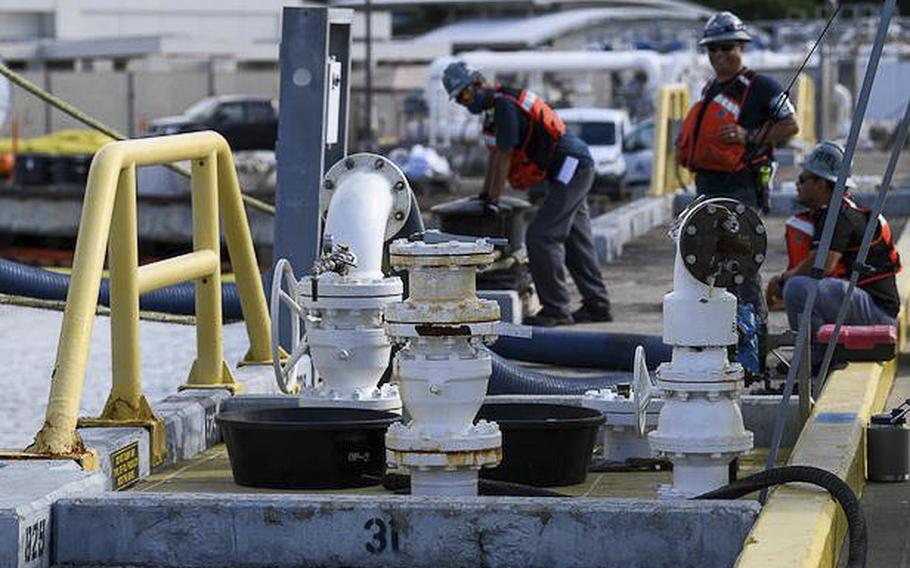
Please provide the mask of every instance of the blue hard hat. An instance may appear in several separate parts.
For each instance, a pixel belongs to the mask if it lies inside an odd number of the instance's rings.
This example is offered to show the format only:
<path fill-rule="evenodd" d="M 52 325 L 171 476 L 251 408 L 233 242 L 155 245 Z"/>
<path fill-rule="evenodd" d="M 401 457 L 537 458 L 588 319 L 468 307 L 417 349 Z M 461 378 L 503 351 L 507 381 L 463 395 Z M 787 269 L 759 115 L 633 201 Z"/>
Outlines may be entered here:
<path fill-rule="evenodd" d="M 443 74 L 442 81 L 445 88 L 450 99 L 454 99 L 467 87 L 476 81 L 482 80 L 482 76 L 478 71 L 468 68 L 464 62 L 460 61 L 455 61 L 446 67 Z"/>
<path fill-rule="evenodd" d="M 705 26 L 702 39 L 698 42 L 701 47 L 712 43 L 723 42 L 750 42 L 752 39 L 741 19 L 734 14 L 728 11 L 723 11 L 715 14 L 708 20 Z"/>

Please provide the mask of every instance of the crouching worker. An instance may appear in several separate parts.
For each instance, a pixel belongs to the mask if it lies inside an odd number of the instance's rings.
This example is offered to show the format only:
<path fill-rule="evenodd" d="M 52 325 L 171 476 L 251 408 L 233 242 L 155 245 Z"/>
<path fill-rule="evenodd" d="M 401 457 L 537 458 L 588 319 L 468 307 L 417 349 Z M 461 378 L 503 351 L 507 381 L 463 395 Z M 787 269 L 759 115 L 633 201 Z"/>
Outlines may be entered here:
<path fill-rule="evenodd" d="M 812 285 L 811 274 L 827 211 L 844 155 L 842 148 L 833 142 L 823 141 L 816 146 L 801 167 L 797 182 L 798 201 L 810 210 L 791 219 L 787 226 L 789 269 L 769 281 L 766 293 L 770 300 L 783 299 L 790 327 L 796 331 Z M 900 305 L 895 276 L 901 269 L 899 256 L 894 247 L 891 230 L 883 216 L 879 216 L 865 264 L 851 298 L 844 323 L 848 325 L 895 325 Z M 850 277 L 871 211 L 859 206 L 845 193 L 839 205 L 837 221 L 824 267 L 825 277 L 818 282 L 818 294 L 811 316 L 812 338 L 823 324 L 834 323 L 848 287 Z M 847 187 L 854 187 L 848 177 Z"/>

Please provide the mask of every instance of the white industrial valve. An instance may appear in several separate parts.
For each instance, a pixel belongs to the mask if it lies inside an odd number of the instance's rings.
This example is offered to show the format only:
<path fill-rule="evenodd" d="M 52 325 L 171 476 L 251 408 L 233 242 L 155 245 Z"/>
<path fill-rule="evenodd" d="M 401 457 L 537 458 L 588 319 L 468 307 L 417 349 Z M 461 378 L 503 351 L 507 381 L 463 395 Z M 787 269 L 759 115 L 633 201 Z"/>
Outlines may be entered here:
<path fill-rule="evenodd" d="M 289 264 L 284 258 L 276 264 L 272 293 L 273 353 L 278 383 L 285 392 L 299 391 L 302 406 L 331 406 L 397 409 L 402 407 L 396 385 L 377 386 L 391 359 L 391 343 L 383 327 L 385 306 L 401 300 L 403 286 L 400 278 L 384 276 L 382 269 L 383 244 L 403 228 L 410 206 L 411 193 L 404 175 L 390 160 L 373 154 L 356 154 L 339 161 L 326 173 L 321 192 L 322 207 L 326 217 L 321 254 L 308 275 L 297 281 Z M 291 311 L 292 322 L 291 353 L 284 360 L 279 360 L 278 331 L 282 305 Z M 316 372 L 309 381 L 298 381 L 309 374 L 300 371 L 309 357 Z M 300 333 L 299 321 L 305 323 L 305 334 Z"/>
<path fill-rule="evenodd" d="M 478 469 L 497 465 L 501 459 L 501 434 L 496 424 L 474 419 L 484 399 L 492 366 L 490 355 L 482 345 L 496 338 L 499 310 L 497 303 L 476 298 L 476 269 L 493 261 L 493 245 L 485 239 L 460 240 L 429 230 L 420 241 L 398 240 L 389 247 L 392 266 L 409 271 L 409 297 L 403 302 L 388 306 L 386 310 L 387 333 L 403 346 L 396 356 L 394 366 L 405 410 L 412 420 L 407 424 L 392 424 L 386 436 L 387 459 L 391 465 L 408 469 L 411 474 L 411 490 L 413 495 L 476 495 Z"/>
<path fill-rule="evenodd" d="M 733 199 L 718 198 L 697 201 L 680 215 L 674 229 L 677 248 L 674 271 L 674 290 L 664 297 L 664 342 L 673 347 L 672 359 L 657 369 L 657 385 L 664 393 L 657 429 L 648 434 L 652 451 L 674 463 L 673 486 L 664 491 L 667 496 L 692 497 L 728 483 L 728 467 L 731 460 L 752 448 L 752 433 L 745 430 L 739 405 L 743 382 L 743 367 L 728 360 L 726 347 L 737 343 L 736 322 L 736 297 L 723 288 L 740 284 L 756 273 L 765 257 L 766 245 L 765 230 L 757 214 Z"/>

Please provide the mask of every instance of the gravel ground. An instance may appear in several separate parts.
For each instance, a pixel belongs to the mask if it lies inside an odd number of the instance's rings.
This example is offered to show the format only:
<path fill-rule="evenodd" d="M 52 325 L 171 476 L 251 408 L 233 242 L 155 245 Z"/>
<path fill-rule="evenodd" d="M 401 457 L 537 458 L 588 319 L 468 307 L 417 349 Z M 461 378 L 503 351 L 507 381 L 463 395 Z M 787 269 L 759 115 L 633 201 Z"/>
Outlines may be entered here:
<path fill-rule="evenodd" d="M 0 376 L 0 447 L 6 449 L 22 449 L 29 443 L 43 422 L 50 385 L 50 373 L 53 366 L 63 312 L 3 304 L 0 308 L 0 361 L 4 362 Z M 194 326 L 146 321 L 140 323 L 143 389 L 148 399 L 153 403 L 175 392 L 178 386 L 185 382 L 196 354 Z M 80 415 L 97 415 L 102 409 L 110 388 L 111 366 L 109 317 L 97 316 L 95 322 Z M 232 324 L 224 327 L 225 360 L 233 366 L 246 352 L 248 345 L 244 325 Z"/>

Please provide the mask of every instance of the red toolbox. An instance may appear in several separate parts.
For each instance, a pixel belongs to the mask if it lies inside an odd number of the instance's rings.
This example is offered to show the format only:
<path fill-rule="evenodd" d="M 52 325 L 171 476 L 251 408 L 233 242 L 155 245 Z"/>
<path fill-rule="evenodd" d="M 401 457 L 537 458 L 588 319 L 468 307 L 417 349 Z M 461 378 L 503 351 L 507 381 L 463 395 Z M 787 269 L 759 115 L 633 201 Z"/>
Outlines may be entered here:
<path fill-rule="evenodd" d="M 866 326 L 852 325 L 843 325 L 840 330 L 834 357 L 834 361 L 886 361 L 896 356 L 897 340 L 897 330 L 895 326 L 885 325 L 872 325 Z M 824 349 L 830 341 L 835 327 L 833 324 L 825 324 L 819 329 L 816 336 L 817 348 Z"/>

